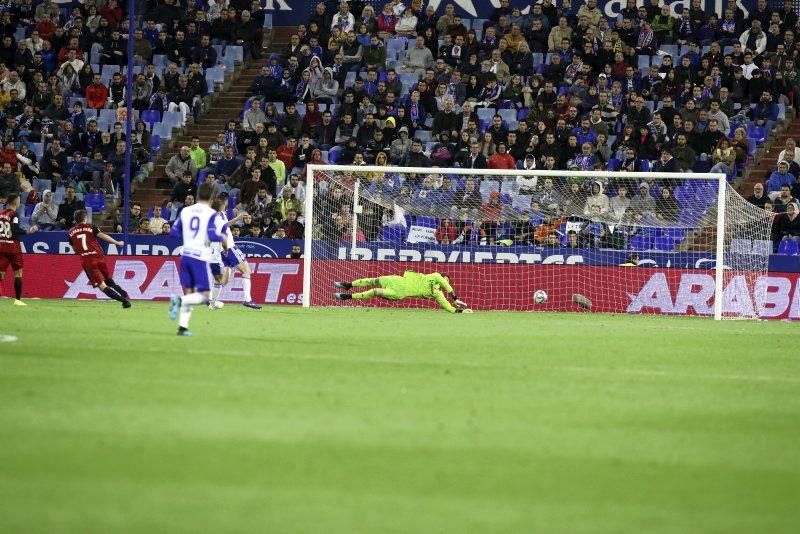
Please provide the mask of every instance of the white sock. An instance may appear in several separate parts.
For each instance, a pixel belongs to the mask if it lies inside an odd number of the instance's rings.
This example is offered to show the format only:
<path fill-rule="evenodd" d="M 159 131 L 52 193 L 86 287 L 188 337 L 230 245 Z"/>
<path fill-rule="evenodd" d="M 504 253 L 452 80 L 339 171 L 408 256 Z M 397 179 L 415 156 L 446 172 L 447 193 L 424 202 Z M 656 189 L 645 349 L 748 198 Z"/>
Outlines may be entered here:
<path fill-rule="evenodd" d="M 180 327 L 188 329 L 189 323 L 192 313 L 192 306 L 182 305 L 180 309 L 179 316 L 179 325 Z"/>
<path fill-rule="evenodd" d="M 200 304 L 203 304 L 207 302 L 207 297 L 200 293 L 197 292 L 182 296 L 181 302 L 182 306 L 189 306 L 189 307 Z"/>
<path fill-rule="evenodd" d="M 211 293 L 210 303 L 213 304 L 217 301 L 218 298 L 222 288 L 222 284 L 216 283 L 214 283 L 212 288 Z"/>
<path fill-rule="evenodd" d="M 251 290 L 251 286 L 250 273 L 246 274 L 242 274 L 242 284 L 245 302 L 252 302 Z"/>

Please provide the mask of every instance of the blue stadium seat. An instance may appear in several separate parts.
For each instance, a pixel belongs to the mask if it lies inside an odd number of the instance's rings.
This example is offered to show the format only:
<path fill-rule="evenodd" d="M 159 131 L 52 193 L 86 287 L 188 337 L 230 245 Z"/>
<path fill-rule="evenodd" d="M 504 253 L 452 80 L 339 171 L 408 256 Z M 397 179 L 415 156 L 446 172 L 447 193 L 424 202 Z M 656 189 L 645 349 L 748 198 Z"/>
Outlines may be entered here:
<path fill-rule="evenodd" d="M 92 208 L 93 211 L 97 212 L 101 212 L 105 210 L 105 195 L 102 193 L 89 193 L 84 196 L 84 202 L 87 207 Z"/>
<path fill-rule="evenodd" d="M 637 65 L 639 70 L 641 70 L 649 68 L 650 64 L 650 56 L 644 55 L 639 55 Z"/>
<path fill-rule="evenodd" d="M 42 193 L 46 189 L 50 189 L 53 182 L 49 179 L 34 178 L 32 185 L 37 192 Z"/>
<path fill-rule="evenodd" d="M 673 63 L 675 63 L 675 58 L 678 54 L 678 46 L 676 45 L 661 45 L 660 48 L 665 54 L 666 55 L 671 55 L 673 58 Z"/>
<path fill-rule="evenodd" d="M 112 122 L 110 123 L 116 122 L 118 117 L 117 110 L 113 109 L 99 109 L 98 119 L 107 122 Z"/>
<path fill-rule="evenodd" d="M 650 249 L 651 239 L 649 235 L 638 234 L 632 237 L 629 243 L 629 249 L 634 250 L 641 251 Z"/>
<path fill-rule="evenodd" d="M 145 110 L 142 114 L 141 118 L 145 123 L 149 125 L 152 131 L 154 123 L 161 121 L 161 112 L 157 110 Z"/>
<path fill-rule="evenodd" d="M 785 239 L 780 242 L 778 250 L 778 254 L 789 255 L 800 255 L 800 247 L 796 241 L 791 239 Z"/>
<path fill-rule="evenodd" d="M 757 145 L 762 145 L 766 138 L 766 130 L 764 126 L 750 125 L 747 130 L 747 136 L 755 141 Z"/>
<path fill-rule="evenodd" d="M 397 243 L 405 241 L 408 233 L 406 228 L 402 226 L 387 226 L 382 229 L 380 237 L 382 241 L 394 242 Z"/>
<path fill-rule="evenodd" d="M 501 116 L 504 121 L 509 122 L 513 121 L 517 121 L 517 109 L 500 109 L 497 113 Z"/>
<path fill-rule="evenodd" d="M 206 76 L 208 77 L 210 76 L 214 81 L 214 83 L 220 84 L 224 83 L 225 79 L 225 70 L 224 66 L 216 66 L 210 68 L 206 70 Z"/>
<path fill-rule="evenodd" d="M 243 63 L 243 46 L 232 46 L 228 45 L 225 49 L 224 57 L 232 57 L 236 63 Z"/>
<path fill-rule="evenodd" d="M 97 119 L 98 128 L 100 132 L 106 131 L 110 131 L 114 121 L 109 121 L 105 119 L 101 118 Z"/>
<path fill-rule="evenodd" d="M 172 126 L 159 122 L 154 125 L 152 133 L 160 138 L 161 141 L 172 138 Z"/>
<path fill-rule="evenodd" d="M 405 39 L 389 39 L 386 44 L 387 52 L 387 59 L 397 59 L 399 51 L 406 50 L 406 43 Z"/>
<path fill-rule="evenodd" d="M 491 122 L 492 119 L 496 111 L 494 108 L 480 108 L 477 110 L 477 114 L 480 121 L 484 121 Z"/>
<path fill-rule="evenodd" d="M 159 135 L 157 135 L 153 134 L 152 136 L 151 134 L 151 154 L 155 154 L 159 153 L 161 148 L 160 143 L 161 140 Z"/>
<path fill-rule="evenodd" d="M 399 76 L 400 82 L 404 85 L 408 85 L 409 88 L 417 84 L 419 80 L 419 74 L 411 72 L 413 73 L 400 73 Z"/>
<path fill-rule="evenodd" d="M 182 116 L 180 112 L 176 111 L 167 111 L 163 113 L 162 120 L 161 122 L 175 128 L 181 127 L 182 120 Z"/>
<path fill-rule="evenodd" d="M 329 152 L 328 159 L 329 163 L 334 164 L 336 164 L 340 155 L 343 150 L 342 147 L 336 146 L 331 148 Z"/>

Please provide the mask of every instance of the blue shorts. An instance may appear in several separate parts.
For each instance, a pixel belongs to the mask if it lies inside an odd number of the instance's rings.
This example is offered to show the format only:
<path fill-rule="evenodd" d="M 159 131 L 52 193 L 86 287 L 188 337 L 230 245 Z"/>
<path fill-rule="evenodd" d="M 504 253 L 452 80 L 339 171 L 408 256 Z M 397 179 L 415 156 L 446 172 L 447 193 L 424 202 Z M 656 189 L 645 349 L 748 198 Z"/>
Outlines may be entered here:
<path fill-rule="evenodd" d="M 187 256 L 180 259 L 179 276 L 182 288 L 194 289 L 198 292 L 206 292 L 210 290 L 211 284 L 211 276 L 208 262 Z"/>
<path fill-rule="evenodd" d="M 223 265 L 221 262 L 211 262 L 210 264 L 210 268 L 211 272 L 214 277 L 218 277 L 222 275 Z"/>
<path fill-rule="evenodd" d="M 222 256 L 223 265 L 227 267 L 234 267 L 242 263 L 246 262 L 246 258 L 244 254 L 236 247 L 230 247 Z"/>

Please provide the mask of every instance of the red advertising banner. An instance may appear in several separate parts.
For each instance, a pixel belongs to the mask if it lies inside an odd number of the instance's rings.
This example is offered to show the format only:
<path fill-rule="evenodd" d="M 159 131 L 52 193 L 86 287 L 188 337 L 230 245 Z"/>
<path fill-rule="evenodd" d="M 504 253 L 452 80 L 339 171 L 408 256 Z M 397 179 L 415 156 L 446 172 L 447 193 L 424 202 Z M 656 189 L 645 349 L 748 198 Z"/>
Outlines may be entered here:
<path fill-rule="evenodd" d="M 713 315 L 714 271 L 694 269 L 630 268 L 568 265 L 480 264 L 446 264 L 438 267 L 448 274 L 459 296 L 477 310 L 561 311 L 580 310 L 570 299 L 577 292 L 593 301 L 593 311 L 603 312 L 685 315 Z M 726 274 L 723 293 L 723 312 L 731 315 L 777 319 L 800 319 L 800 273 Z M 25 296 L 44 298 L 108 298 L 90 285 L 76 256 L 26 254 L 25 259 Z M 178 258 L 161 256 L 118 256 L 106 258 L 112 277 L 136 300 L 163 300 L 181 292 L 177 266 Z M 253 299 L 260 303 L 302 304 L 302 260 L 250 258 Z M 333 284 L 338 273 L 358 273 L 358 277 L 374 277 L 391 274 L 400 274 L 407 269 L 432 273 L 438 266 L 427 262 L 383 262 L 336 260 L 315 261 L 312 277 L 312 301 L 314 305 L 334 305 Z M 243 302 L 241 280 L 237 273 L 221 294 L 222 301 Z M 534 305 L 531 293 L 542 288 L 550 295 L 546 305 Z M 2 286 L 2 295 L 13 294 L 12 280 L 9 276 Z M 406 305 L 436 307 L 435 303 L 416 299 Z M 368 305 L 403 306 L 373 298 Z M 364 304 L 348 301 L 348 305 Z"/>
<path fill-rule="evenodd" d="M 55 298 L 85 298 L 108 299 L 101 291 L 92 287 L 77 256 L 25 254 L 24 259 L 24 297 Z M 109 256 L 106 260 L 110 273 L 115 281 L 127 291 L 133 300 L 165 300 L 174 295 L 182 294 L 178 273 L 178 257 L 160 256 Z M 250 259 L 252 288 L 252 295 L 257 302 L 295 304 L 302 303 L 302 260 L 274 260 Z M 222 291 L 221 300 L 228 302 L 244 302 L 240 275 L 237 270 L 235 275 Z M 2 286 L 2 295 L 13 295 L 13 285 L 9 276 Z"/>
<path fill-rule="evenodd" d="M 311 300 L 313 305 L 334 305 L 332 290 L 336 273 L 358 273 L 361 278 L 404 273 L 409 268 L 426 274 L 436 270 L 449 276 L 458 296 L 476 310 L 551 311 L 581 311 L 580 307 L 571 301 L 574 294 L 580 294 L 593 301 L 592 311 L 599 312 L 713 316 L 714 270 L 665 268 L 643 268 L 573 265 L 475 264 L 464 263 L 434 264 L 427 262 L 402 262 L 319 260 L 313 264 Z M 800 319 L 800 273 L 730 273 L 726 271 L 723 289 L 723 314 L 774 319 Z M 533 302 L 533 292 L 543 288 L 548 294 L 548 302 L 542 306 Z M 414 306 L 437 307 L 434 302 L 414 299 Z M 402 306 L 402 303 L 380 303 L 378 299 L 370 299 L 369 305 Z"/>

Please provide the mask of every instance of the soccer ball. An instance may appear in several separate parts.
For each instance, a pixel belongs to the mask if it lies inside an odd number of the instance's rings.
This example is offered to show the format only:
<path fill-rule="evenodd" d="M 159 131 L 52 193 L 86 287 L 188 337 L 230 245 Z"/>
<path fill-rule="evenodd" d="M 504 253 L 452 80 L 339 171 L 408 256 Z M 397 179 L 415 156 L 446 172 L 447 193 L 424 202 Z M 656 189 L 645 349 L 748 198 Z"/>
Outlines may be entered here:
<path fill-rule="evenodd" d="M 209 304 L 209 308 L 214 309 L 220 309 L 224 307 L 224 302 L 220 301 L 215 301 L 213 304 Z"/>
<path fill-rule="evenodd" d="M 547 293 L 543 290 L 538 290 L 533 294 L 533 299 L 536 304 L 543 304 L 547 302 L 548 298 L 548 297 Z"/>

